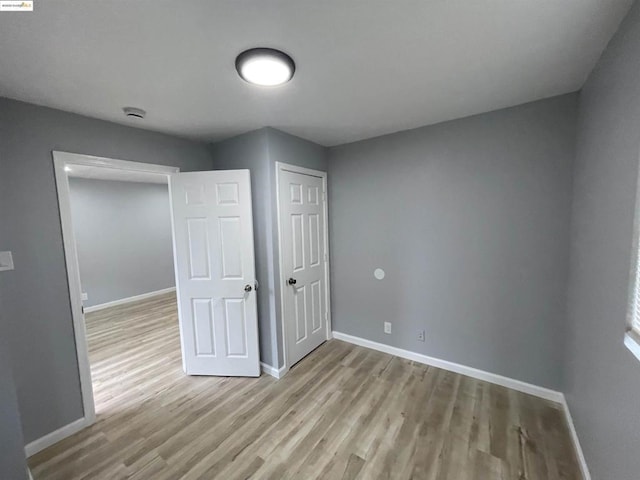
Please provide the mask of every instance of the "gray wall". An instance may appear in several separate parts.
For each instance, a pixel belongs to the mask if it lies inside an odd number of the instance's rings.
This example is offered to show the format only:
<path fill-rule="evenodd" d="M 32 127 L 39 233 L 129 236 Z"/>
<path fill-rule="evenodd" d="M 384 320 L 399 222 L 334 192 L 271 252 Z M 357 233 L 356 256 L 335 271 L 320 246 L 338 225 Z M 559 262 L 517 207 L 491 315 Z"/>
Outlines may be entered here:
<path fill-rule="evenodd" d="M 259 319 L 261 359 L 264 363 L 278 368 L 284 364 L 282 344 L 282 328 L 280 310 L 280 283 L 278 245 L 275 162 L 277 161 L 325 171 L 327 170 L 326 148 L 300 138 L 267 127 L 220 142 L 212 145 L 213 164 L 215 169 L 250 169 L 252 181 L 255 247 L 256 251 L 256 272 L 260 286 L 258 293 L 258 315 Z"/>
<path fill-rule="evenodd" d="M 16 388 L 13 377 L 8 347 L 10 341 L 9 334 L 9 319 L 3 307 L 5 300 L 6 292 L 1 288 L 3 284 L 9 281 L 9 277 L 15 275 L 15 271 L 2 271 L 0 275 L 0 478 L 21 480 L 26 478 L 25 470 L 26 466 L 22 428 L 17 402 Z M 5 226 L 3 213 L 8 208 L 1 194 L 6 187 L 8 173 L 6 163 L 2 161 L 2 150 L 0 150 L 0 252 L 8 249 L 8 230 Z M 0 147 L 5 134 L 5 130 L 0 122 Z"/>
<path fill-rule="evenodd" d="M 7 348 L 6 321 L 0 316 L 0 478 L 8 480 L 25 480 L 27 476 L 23 437 L 14 382 L 12 376 Z M 11 275 L 11 272 L 0 272 L 0 275 Z"/>
<path fill-rule="evenodd" d="M 577 96 L 573 94 L 477 116 L 336 147 L 329 149 L 329 187 L 332 313 L 334 330 L 556 389 L 561 386 L 561 363 L 564 338 L 571 192 Z M 383 281 L 374 280 L 373 272 L 378 266 L 387 272 Z M 393 322 L 393 334 L 383 334 L 383 321 Z M 416 340 L 420 329 L 426 329 L 426 343 Z"/>
<path fill-rule="evenodd" d="M 1 248 L 13 251 L 16 269 L 11 275 L 0 275 L 3 302 L 1 315 L 8 323 L 9 346 L 23 426 L 25 441 L 30 442 L 83 416 L 64 256 L 51 150 L 58 150 L 142 162 L 176 166 L 184 170 L 208 170 L 212 167 L 209 146 L 168 136 L 5 99 L 0 99 L 0 233 Z"/>
<path fill-rule="evenodd" d="M 77 246 L 82 288 L 88 295 L 88 300 L 82 303 L 86 306 L 97 305 L 175 286 L 170 210 L 168 185 L 160 184 L 97 180 L 80 178 L 69 178 L 73 228 Z"/>
<path fill-rule="evenodd" d="M 565 391 L 581 443 L 594 480 L 635 480 L 640 478 L 640 411 L 640 362 L 623 346 L 632 242 L 633 217 L 640 147 L 640 6 L 636 3 L 606 50 L 581 93 L 575 172 L 571 246 L 571 270 L 569 288 L 568 340 L 565 357 Z"/>

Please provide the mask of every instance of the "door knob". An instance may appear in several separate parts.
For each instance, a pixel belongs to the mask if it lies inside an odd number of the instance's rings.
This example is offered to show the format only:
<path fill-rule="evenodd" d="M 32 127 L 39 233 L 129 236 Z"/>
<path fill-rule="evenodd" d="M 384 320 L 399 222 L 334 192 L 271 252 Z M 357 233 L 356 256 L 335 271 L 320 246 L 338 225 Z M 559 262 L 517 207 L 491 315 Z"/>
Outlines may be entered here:
<path fill-rule="evenodd" d="M 253 287 L 251 285 L 247 284 L 244 288 L 244 291 L 247 292 L 247 293 L 252 291 Z"/>
<path fill-rule="evenodd" d="M 291 285 L 295 285 L 297 282 L 297 280 L 293 278 L 289 278 L 288 280 L 288 284 Z"/>

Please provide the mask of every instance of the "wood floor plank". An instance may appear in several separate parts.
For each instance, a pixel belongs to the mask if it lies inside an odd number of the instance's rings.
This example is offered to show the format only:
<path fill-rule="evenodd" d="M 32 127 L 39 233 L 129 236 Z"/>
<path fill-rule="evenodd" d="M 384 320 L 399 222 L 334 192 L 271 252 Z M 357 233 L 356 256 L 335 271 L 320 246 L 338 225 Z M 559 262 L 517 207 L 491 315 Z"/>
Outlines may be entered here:
<path fill-rule="evenodd" d="M 559 405 L 484 382 L 335 340 L 327 342 L 291 369 L 281 381 L 265 376 L 258 378 L 188 377 L 182 371 L 175 295 L 170 294 L 87 314 L 87 333 L 97 415 L 97 423 L 28 459 L 36 480 L 125 479 L 137 480 L 244 479 L 283 479 L 506 480 L 576 480 L 581 478 L 566 422 Z"/>

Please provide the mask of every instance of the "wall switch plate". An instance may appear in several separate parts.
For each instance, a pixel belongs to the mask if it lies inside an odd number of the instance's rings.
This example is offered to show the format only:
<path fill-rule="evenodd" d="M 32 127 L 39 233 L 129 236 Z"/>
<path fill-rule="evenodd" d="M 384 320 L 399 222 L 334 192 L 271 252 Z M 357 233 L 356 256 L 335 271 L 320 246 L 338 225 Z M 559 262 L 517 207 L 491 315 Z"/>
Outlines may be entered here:
<path fill-rule="evenodd" d="M 3 251 L 1 252 L 0 253 L 0 271 L 13 270 L 14 270 L 14 264 L 11 251 Z"/>
<path fill-rule="evenodd" d="M 387 334 L 391 334 L 392 330 L 392 327 L 391 322 L 384 322 L 384 333 Z"/>
<path fill-rule="evenodd" d="M 425 330 L 422 330 L 418 332 L 418 341 L 425 342 L 425 337 L 426 335 Z"/>
<path fill-rule="evenodd" d="M 86 292 L 82 292 L 81 296 L 81 300 L 83 301 L 87 301 L 88 299 L 88 294 Z"/>

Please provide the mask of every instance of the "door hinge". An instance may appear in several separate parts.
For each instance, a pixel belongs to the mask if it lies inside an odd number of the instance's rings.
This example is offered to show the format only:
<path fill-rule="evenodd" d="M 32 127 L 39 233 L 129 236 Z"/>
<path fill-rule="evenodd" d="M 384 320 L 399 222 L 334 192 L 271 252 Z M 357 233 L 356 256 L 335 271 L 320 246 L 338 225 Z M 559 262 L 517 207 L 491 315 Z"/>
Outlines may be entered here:
<path fill-rule="evenodd" d="M 85 313 L 85 309 L 83 305 L 81 307 L 81 311 L 84 316 Z"/>

